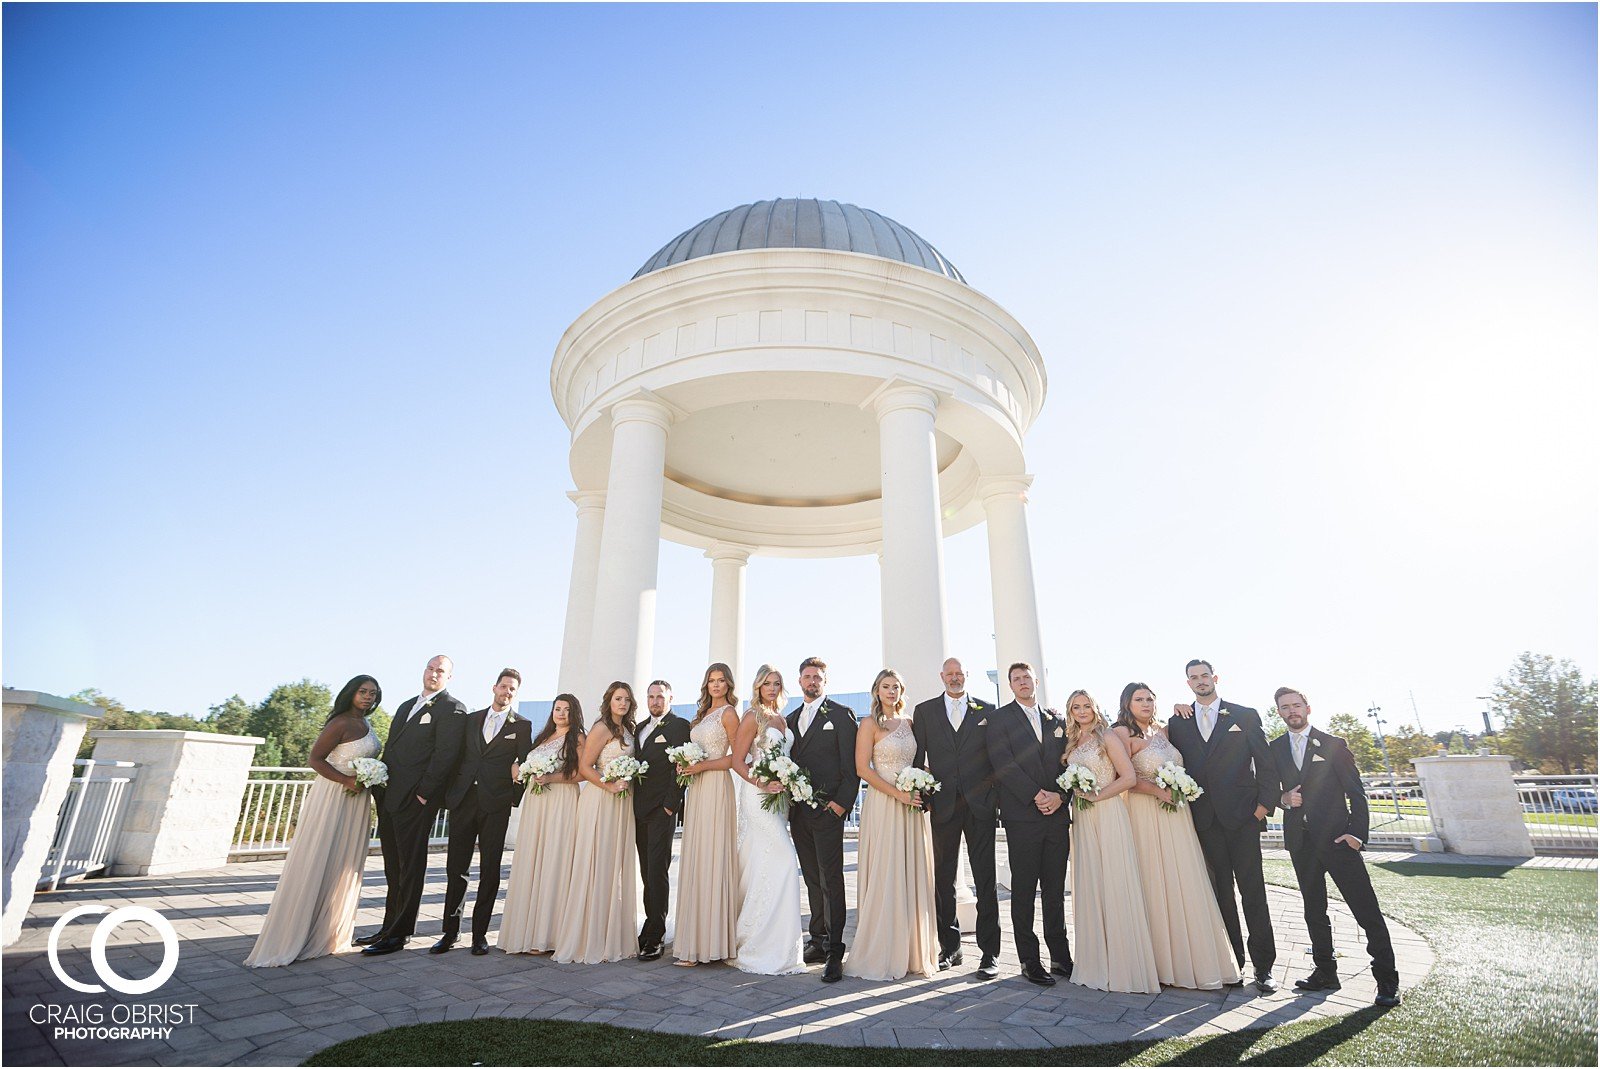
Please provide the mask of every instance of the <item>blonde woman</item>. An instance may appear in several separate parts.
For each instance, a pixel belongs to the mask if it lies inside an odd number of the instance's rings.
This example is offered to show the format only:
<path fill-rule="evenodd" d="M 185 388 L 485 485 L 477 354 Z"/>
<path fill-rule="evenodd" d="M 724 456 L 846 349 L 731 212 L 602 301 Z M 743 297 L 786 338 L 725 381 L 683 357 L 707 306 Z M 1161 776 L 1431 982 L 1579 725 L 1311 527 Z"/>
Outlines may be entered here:
<path fill-rule="evenodd" d="M 714 663 L 705 671 L 689 739 L 707 753 L 706 760 L 680 768 L 680 774 L 693 777 L 686 792 L 675 932 L 673 950 L 677 965 L 689 966 L 728 959 L 735 955 L 739 902 L 739 877 L 737 867 L 737 811 L 732 777 L 728 773 L 733 761 L 729 746 L 739 727 L 731 669 L 724 663 Z"/>
<path fill-rule="evenodd" d="M 844 965 L 845 974 L 867 979 L 894 980 L 912 973 L 929 976 L 936 971 L 938 954 L 933 887 L 933 857 L 929 819 L 918 794 L 898 789 L 894 783 L 900 772 L 912 764 L 917 748 L 910 716 L 905 715 L 904 680 L 892 669 L 883 669 L 874 680 L 870 715 L 861 723 L 856 740 L 856 772 L 870 787 L 863 805 L 858 848 L 858 914 L 855 949 Z"/>
<path fill-rule="evenodd" d="M 1067 705 L 1068 730 L 1063 763 L 1083 766 L 1094 773 L 1100 789 L 1082 799 L 1092 804 L 1075 812 L 1070 870 L 1074 936 L 1077 954 L 1071 982 L 1103 991 L 1159 994 L 1160 987 L 1141 887 L 1139 869 L 1128 813 L 1122 796 L 1138 781 L 1124 741 L 1111 728 L 1094 699 L 1084 690 L 1071 693 Z"/>

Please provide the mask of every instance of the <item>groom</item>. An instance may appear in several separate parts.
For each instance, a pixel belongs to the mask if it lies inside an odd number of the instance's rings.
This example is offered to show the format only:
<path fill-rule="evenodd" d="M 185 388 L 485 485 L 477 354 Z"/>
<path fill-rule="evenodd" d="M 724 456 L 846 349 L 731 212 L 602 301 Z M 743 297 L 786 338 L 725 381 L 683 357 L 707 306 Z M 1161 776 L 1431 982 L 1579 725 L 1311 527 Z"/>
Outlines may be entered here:
<path fill-rule="evenodd" d="M 675 830 L 683 807 L 684 788 L 677 786 L 675 765 L 665 756 L 667 749 L 690 742 L 690 725 L 671 711 L 672 688 L 665 680 L 656 679 L 647 688 L 646 713 L 636 721 L 634 757 L 647 763 L 645 775 L 632 792 L 639 866 L 644 888 L 645 918 L 638 937 L 639 960 L 652 961 L 662 957 L 670 890 L 670 867 Z"/>
<path fill-rule="evenodd" d="M 856 801 L 860 784 L 855 765 L 856 717 L 851 709 L 826 698 L 827 664 L 814 656 L 801 662 L 798 679 L 803 698 L 801 707 L 787 717 L 793 743 L 790 756 L 809 778 L 818 807 L 796 804 L 790 807 L 791 831 L 809 898 L 810 930 L 803 957 L 806 964 L 825 963 L 822 981 L 832 983 L 842 978 L 846 916 L 843 851 L 844 821 Z"/>

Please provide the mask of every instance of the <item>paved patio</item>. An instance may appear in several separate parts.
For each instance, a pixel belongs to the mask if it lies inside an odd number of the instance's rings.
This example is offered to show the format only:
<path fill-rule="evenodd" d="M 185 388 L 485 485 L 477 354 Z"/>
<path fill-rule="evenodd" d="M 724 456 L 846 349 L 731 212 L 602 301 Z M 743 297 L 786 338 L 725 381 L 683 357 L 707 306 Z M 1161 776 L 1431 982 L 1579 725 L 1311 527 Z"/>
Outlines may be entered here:
<path fill-rule="evenodd" d="M 1020 979 L 1002 887 L 1002 978 L 986 983 L 973 976 L 978 954 L 968 941 L 965 966 L 933 977 L 886 983 L 849 979 L 826 987 L 819 982 L 820 966 L 788 978 L 751 976 L 722 965 L 678 968 L 669 960 L 570 967 L 527 956 L 472 957 L 462 945 L 446 955 L 429 955 L 443 898 L 443 853 L 435 853 L 424 901 L 422 935 L 405 951 L 375 960 L 344 954 L 265 971 L 243 968 L 281 869 L 281 861 L 244 863 L 187 875 L 82 881 L 36 899 L 22 937 L 4 956 L 4 1056 L 7 1065 L 159 1064 L 290 1065 L 339 1040 L 418 1022 L 497 1016 L 609 1022 L 631 1028 L 742 1039 L 901 1047 L 1036 1048 L 1126 1040 L 1210 1035 L 1344 1013 L 1370 1006 L 1375 992 L 1356 925 L 1338 902 L 1332 918 L 1344 990 L 1325 996 L 1296 995 L 1291 984 L 1311 967 L 1297 893 L 1269 888 L 1278 948 L 1278 995 L 1260 998 L 1249 987 L 1212 993 L 1165 989 L 1158 996 L 1107 994 L 1064 983 L 1044 990 Z M 45 951 L 51 926 L 69 909 L 85 904 L 154 906 L 173 923 L 182 948 L 174 976 L 149 996 L 87 995 L 67 990 L 53 973 Z M 195 1005 L 192 1022 L 175 1025 L 167 1037 L 129 1040 L 55 1038 L 53 1026 L 29 1021 L 39 1004 L 72 1005 L 151 1002 Z M 110 942 L 106 959 L 121 975 L 149 976 L 162 956 L 160 937 L 140 923 L 121 925 Z M 1404 992 L 1418 984 L 1432 967 L 1434 954 L 1418 935 L 1391 921 Z M 68 975 L 93 982 L 89 945 L 95 918 L 87 917 L 63 928 L 60 960 Z M 357 931 L 371 930 L 380 918 L 383 894 L 381 863 L 369 858 Z M 848 843 L 847 879 L 854 880 L 854 843 Z"/>

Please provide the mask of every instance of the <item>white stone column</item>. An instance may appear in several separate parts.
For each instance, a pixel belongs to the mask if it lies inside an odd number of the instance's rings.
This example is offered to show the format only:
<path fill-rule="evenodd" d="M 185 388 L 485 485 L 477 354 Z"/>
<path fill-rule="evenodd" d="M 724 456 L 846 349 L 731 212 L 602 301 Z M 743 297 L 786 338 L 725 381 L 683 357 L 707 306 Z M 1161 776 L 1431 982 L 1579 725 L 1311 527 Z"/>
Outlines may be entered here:
<path fill-rule="evenodd" d="M 667 432 L 675 416 L 671 408 L 648 392 L 642 392 L 616 403 L 611 410 L 613 438 L 592 622 L 587 693 L 579 693 L 587 725 L 594 722 L 605 686 L 614 679 L 631 683 L 640 697 L 651 676 Z"/>
<path fill-rule="evenodd" d="M 896 382 L 877 395 L 873 404 L 879 425 L 882 497 L 881 605 L 884 661 L 906 680 L 909 701 L 939 692 L 941 664 L 948 655 L 948 625 L 942 561 L 942 527 L 940 518 L 934 428 L 938 397 L 926 387 Z"/>
<path fill-rule="evenodd" d="M 100 708 L 38 692 L 3 689 L 3 835 L 3 919 L 0 923 L 0 945 L 9 945 L 18 937 L 48 856 L 62 806 L 74 773 L 73 762 L 87 726 L 102 715 Z"/>
<path fill-rule="evenodd" d="M 1414 764 L 1435 832 L 1448 852 L 1476 855 L 1510 857 L 1534 857 L 1534 850 L 1517 792 L 1510 756 L 1440 756 L 1415 759 Z"/>
<path fill-rule="evenodd" d="M 1041 703 L 1048 699 L 1047 668 L 1044 661 L 1025 507 L 1027 490 L 1032 480 L 1031 475 L 985 477 L 979 481 L 978 490 L 986 511 L 997 663 L 1004 694 L 1010 699 L 1007 669 L 1011 663 L 1025 662 L 1034 665 Z"/>
<path fill-rule="evenodd" d="M 712 563 L 712 593 L 708 663 L 728 663 L 733 674 L 732 684 L 736 693 L 747 699 L 753 697 L 744 691 L 749 682 L 745 677 L 744 652 L 746 568 L 752 551 L 751 547 L 719 542 L 705 552 Z"/>
<path fill-rule="evenodd" d="M 585 706 L 595 698 L 585 692 L 593 687 L 588 677 L 595 600 L 603 529 L 605 496 L 604 492 L 579 490 L 567 494 L 577 507 L 577 524 L 557 691 L 574 693 Z"/>

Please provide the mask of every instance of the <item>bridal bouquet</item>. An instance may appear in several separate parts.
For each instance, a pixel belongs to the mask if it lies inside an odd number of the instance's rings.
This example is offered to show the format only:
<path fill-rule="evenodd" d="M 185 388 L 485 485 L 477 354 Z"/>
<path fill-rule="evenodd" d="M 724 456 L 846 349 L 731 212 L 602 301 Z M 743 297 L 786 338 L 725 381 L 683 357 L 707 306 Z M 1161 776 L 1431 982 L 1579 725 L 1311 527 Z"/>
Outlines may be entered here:
<path fill-rule="evenodd" d="M 678 787 L 687 787 L 695 777 L 681 773 L 685 767 L 705 761 L 709 756 L 703 748 L 694 742 L 689 742 L 678 746 L 668 748 L 665 752 L 667 757 L 679 770 L 676 780 Z"/>
<path fill-rule="evenodd" d="M 521 769 L 527 792 L 531 794 L 540 794 L 548 789 L 548 785 L 536 782 L 537 777 L 553 774 L 559 770 L 561 763 L 560 753 L 546 753 L 531 756 L 522 764 Z"/>
<path fill-rule="evenodd" d="M 1180 806 L 1193 802 L 1205 792 L 1185 770 L 1174 762 L 1168 761 L 1161 766 L 1155 777 L 1155 782 L 1169 791 L 1171 801 L 1159 801 L 1160 807 L 1169 812 L 1175 812 Z"/>
<path fill-rule="evenodd" d="M 648 769 L 648 762 L 642 762 L 628 755 L 621 755 L 608 762 L 600 774 L 602 782 L 630 781 L 641 780 Z M 618 794 L 625 796 L 628 791 L 625 789 Z"/>
<path fill-rule="evenodd" d="M 361 789 L 368 789 L 386 785 L 388 781 L 388 770 L 386 765 L 377 758 L 356 758 L 352 763 L 351 773 Z M 357 790 L 346 788 L 347 794 L 357 794 Z"/>
<path fill-rule="evenodd" d="M 1097 777 L 1088 767 L 1070 763 L 1056 781 L 1062 789 L 1074 792 L 1075 803 L 1079 809 L 1086 810 L 1094 804 L 1093 800 L 1087 796 L 1097 793 L 1101 787 Z"/>
<path fill-rule="evenodd" d="M 926 808 L 927 796 L 938 791 L 942 785 L 929 772 L 923 769 L 908 766 L 899 772 L 894 781 L 895 789 L 922 795 L 921 807 Z"/>
<path fill-rule="evenodd" d="M 775 746 L 761 751 L 751 767 L 751 777 L 763 783 L 779 782 L 785 790 L 775 793 L 763 793 L 761 800 L 762 808 L 770 812 L 785 812 L 791 799 L 814 808 L 818 806 L 809 777 L 793 760 Z"/>

